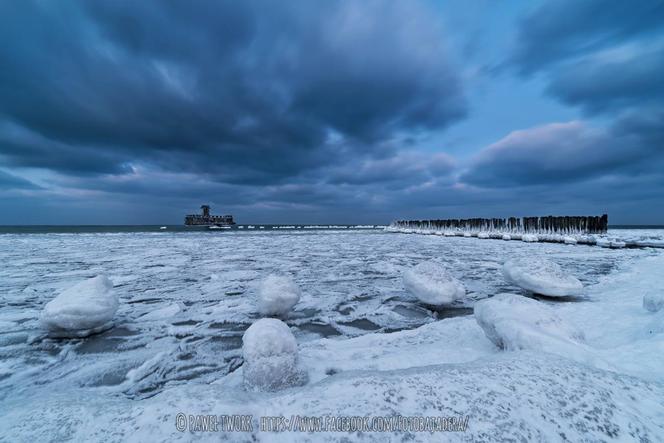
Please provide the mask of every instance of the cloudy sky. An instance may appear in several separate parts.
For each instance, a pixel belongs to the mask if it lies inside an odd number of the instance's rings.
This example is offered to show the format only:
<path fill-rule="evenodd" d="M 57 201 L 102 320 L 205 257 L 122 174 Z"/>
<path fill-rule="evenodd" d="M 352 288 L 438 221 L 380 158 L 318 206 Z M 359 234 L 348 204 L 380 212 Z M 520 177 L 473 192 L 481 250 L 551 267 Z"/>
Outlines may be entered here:
<path fill-rule="evenodd" d="M 612 223 L 664 224 L 664 0 L 424 1 L 118 1 L 6 1 L 0 2 L 0 224 L 176 224 L 204 203 L 211 203 L 214 212 L 233 213 L 240 223 L 384 223 L 396 218 L 415 218 L 608 213 Z"/>

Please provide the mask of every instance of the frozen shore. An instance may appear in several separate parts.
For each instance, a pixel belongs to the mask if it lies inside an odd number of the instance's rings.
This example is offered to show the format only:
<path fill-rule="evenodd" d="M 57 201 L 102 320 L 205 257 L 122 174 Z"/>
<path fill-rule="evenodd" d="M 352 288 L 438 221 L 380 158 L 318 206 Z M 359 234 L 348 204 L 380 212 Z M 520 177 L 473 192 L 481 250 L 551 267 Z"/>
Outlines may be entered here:
<path fill-rule="evenodd" d="M 244 389 L 241 365 L 225 375 L 164 385 L 163 389 L 145 398 L 125 395 L 124 390 L 153 373 L 168 373 L 168 362 L 186 355 L 147 343 L 145 359 L 133 364 L 132 376 L 117 385 L 88 386 L 80 369 L 76 379 L 83 385 L 68 380 L 16 387 L 0 397 L 0 440 L 150 441 L 169 440 L 291 441 L 302 438 L 317 441 L 335 441 L 344 437 L 376 441 L 411 439 L 418 441 L 527 440 L 660 441 L 664 434 L 664 311 L 650 312 L 643 307 L 643 296 L 664 288 L 664 254 L 637 251 L 591 281 L 585 275 L 586 288 L 582 299 L 539 300 L 584 337 L 583 345 L 512 351 L 501 350 L 489 340 L 473 315 L 427 321 L 415 328 L 391 332 L 367 332 L 358 336 L 313 337 L 296 330 L 302 312 L 315 306 L 324 310 L 324 302 L 306 297 L 311 288 L 305 281 L 301 309 L 288 324 L 297 332 L 300 366 L 308 373 L 308 384 L 272 393 L 248 392 Z M 267 433 L 259 430 L 259 416 L 327 416 L 468 416 L 467 432 L 425 433 Z M 180 414 L 251 414 L 254 418 L 252 433 L 202 433 L 178 432 L 175 417 Z M 251 320 L 242 301 L 222 300 L 188 314 L 199 322 L 192 327 L 201 329 L 207 318 Z M 173 317 L 186 314 L 187 305 L 169 303 L 146 321 L 154 332 Z M 85 355 L 75 353 L 82 342 L 59 352 L 51 367 L 84 361 Z M 501 279 L 499 261 L 484 270 L 479 279 Z M 579 255 L 574 258 L 588 266 L 600 266 L 599 256 Z M 381 262 L 380 271 L 398 276 L 403 268 Z M 379 299 L 384 303 L 407 295 L 392 289 Z M 16 328 L 19 320 L 14 313 L 4 316 L 7 328 Z M 518 243 L 526 254 L 546 246 Z M 351 306 L 356 312 L 371 301 L 361 299 Z M 397 278 L 373 281 L 376 286 L 401 281 Z M 173 338 L 182 333 L 178 326 L 168 326 Z M 468 284 L 475 297 L 485 287 Z M 496 247 L 518 247 L 512 242 L 495 242 Z M 501 290 L 524 295 L 503 283 Z M 560 255 L 565 245 L 549 245 Z M 241 279 L 255 278 L 256 274 L 236 274 Z M 124 305 L 124 314 L 138 308 Z M 123 350 L 111 353 L 122 360 Z M 510 249 L 509 255 L 514 255 L 522 249 Z M 323 279 L 319 271 L 310 278 Z M 605 251 L 616 255 L 629 251 Z M 170 338 L 152 339 L 157 344 Z M 486 260 L 484 250 L 477 260 Z M 124 281 L 113 275 L 116 284 Z"/>

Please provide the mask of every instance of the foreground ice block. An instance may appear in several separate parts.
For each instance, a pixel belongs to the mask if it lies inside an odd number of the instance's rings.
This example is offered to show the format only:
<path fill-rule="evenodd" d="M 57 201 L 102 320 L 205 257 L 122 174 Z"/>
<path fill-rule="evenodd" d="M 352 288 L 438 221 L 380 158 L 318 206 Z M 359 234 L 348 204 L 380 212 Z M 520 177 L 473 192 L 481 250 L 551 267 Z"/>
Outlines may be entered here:
<path fill-rule="evenodd" d="M 272 318 L 263 318 L 252 324 L 245 332 L 242 339 L 243 344 L 242 349 L 244 361 L 243 368 L 243 377 L 245 389 L 255 391 L 273 391 L 302 384 L 306 381 L 306 375 L 298 367 L 298 348 L 295 338 L 287 325 L 280 320 Z"/>
<path fill-rule="evenodd" d="M 282 316 L 287 314 L 300 299 L 301 292 L 299 287 L 290 277 L 271 274 L 261 282 L 258 292 L 258 309 L 261 315 L 268 316 L 273 315 Z"/>
<path fill-rule="evenodd" d="M 522 239 L 523 242 L 538 242 L 538 240 L 539 240 L 537 236 L 533 234 L 524 234 L 521 239 Z"/>
<path fill-rule="evenodd" d="M 505 279 L 509 282 L 529 291 L 539 294 L 549 296 L 571 296 L 578 295 L 582 292 L 583 286 L 581 282 L 575 277 L 563 271 L 561 267 L 556 263 L 546 259 L 533 257 L 509 260 L 504 264 L 502 269 Z"/>
<path fill-rule="evenodd" d="M 103 274 L 79 283 L 63 291 L 54 299 L 46 304 L 40 318 L 41 323 L 48 331 L 50 336 L 65 337 L 82 337 L 102 331 L 111 327 L 113 317 L 118 308 L 118 298 L 113 292 L 112 282 Z"/>
<path fill-rule="evenodd" d="M 458 280 L 449 274 L 445 268 L 434 262 L 429 261 L 423 262 L 404 272 L 403 277 L 403 283 L 406 290 L 415 296 L 423 303 L 435 306 L 447 305 L 464 297 L 466 293 L 464 285 Z"/>
<path fill-rule="evenodd" d="M 544 304 L 533 299 L 513 294 L 502 293 L 491 298 L 479 301 L 474 306 L 475 319 L 486 335 L 496 346 L 506 350 L 538 350 L 551 351 L 568 348 L 572 349 L 584 340 L 583 333 L 563 320 L 550 308 Z"/>

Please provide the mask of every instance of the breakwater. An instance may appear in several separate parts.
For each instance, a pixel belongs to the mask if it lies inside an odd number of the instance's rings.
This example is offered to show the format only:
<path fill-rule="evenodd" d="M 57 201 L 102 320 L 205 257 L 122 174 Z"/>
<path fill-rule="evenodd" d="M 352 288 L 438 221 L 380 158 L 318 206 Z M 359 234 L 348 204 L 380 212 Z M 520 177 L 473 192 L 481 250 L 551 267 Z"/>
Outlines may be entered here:
<path fill-rule="evenodd" d="M 563 216 L 494 218 L 411 220 L 401 220 L 393 222 L 384 230 L 388 232 L 436 235 L 448 237 L 472 237 L 482 239 L 517 240 L 528 242 L 543 242 L 592 245 L 616 249 L 625 248 L 641 248 L 645 247 L 658 248 L 664 248 L 664 240 L 653 238 L 615 236 L 608 233 L 608 218 L 606 214 L 601 216 Z"/>
<path fill-rule="evenodd" d="M 452 219 L 413 220 L 401 220 L 393 222 L 389 227 L 405 229 L 422 229 L 446 231 L 475 232 L 494 232 L 523 234 L 527 233 L 538 234 L 602 234 L 607 232 L 608 226 L 608 216 L 606 214 L 599 216 L 562 216 L 490 218 Z"/>

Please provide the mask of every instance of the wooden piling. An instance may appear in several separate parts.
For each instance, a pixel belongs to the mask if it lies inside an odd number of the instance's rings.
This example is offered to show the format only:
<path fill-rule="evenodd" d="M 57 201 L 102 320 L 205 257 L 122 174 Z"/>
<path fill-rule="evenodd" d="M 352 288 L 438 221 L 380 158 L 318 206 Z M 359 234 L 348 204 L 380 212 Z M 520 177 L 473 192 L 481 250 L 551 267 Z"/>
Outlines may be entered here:
<path fill-rule="evenodd" d="M 608 215 L 604 214 L 600 216 L 555 216 L 531 217 L 487 218 L 453 219 L 409 220 L 400 220 L 393 222 L 390 226 L 397 228 L 414 229 L 445 230 L 476 232 L 485 231 L 490 232 L 495 231 L 519 234 L 529 233 L 538 234 L 602 234 L 607 232 L 608 226 Z"/>

